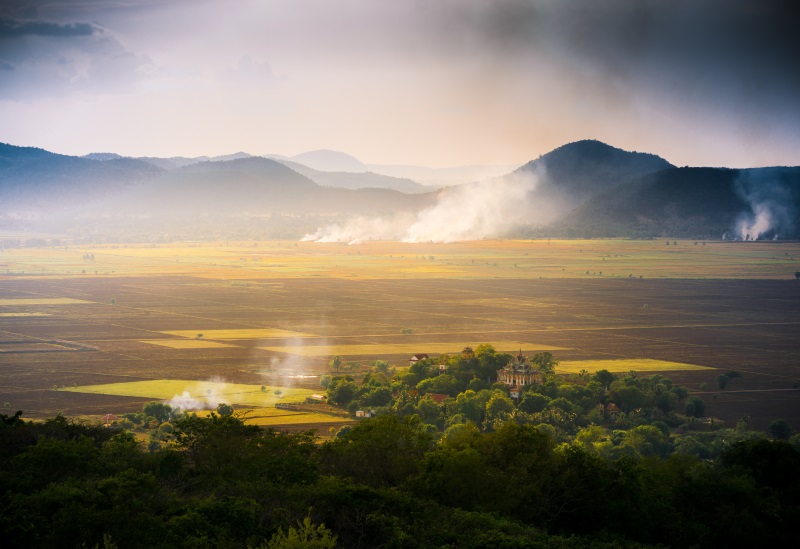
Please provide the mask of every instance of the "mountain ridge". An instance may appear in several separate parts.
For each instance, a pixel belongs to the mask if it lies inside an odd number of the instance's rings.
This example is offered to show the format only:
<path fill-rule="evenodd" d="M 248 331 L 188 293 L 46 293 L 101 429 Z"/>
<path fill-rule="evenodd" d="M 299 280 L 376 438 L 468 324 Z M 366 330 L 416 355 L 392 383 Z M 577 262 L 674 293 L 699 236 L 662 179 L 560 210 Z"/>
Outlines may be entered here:
<path fill-rule="evenodd" d="M 161 226 L 181 226 L 177 219 L 276 216 L 309 216 L 301 231 L 320 222 L 311 219 L 320 216 L 335 221 L 355 215 L 393 215 L 400 211 L 422 213 L 448 196 L 474 200 L 479 209 L 486 204 L 528 211 L 512 234 L 521 236 L 614 237 L 622 236 L 645 237 L 668 236 L 706 238 L 797 238 L 800 225 L 800 167 L 734 168 L 678 168 L 657 155 L 619 149 L 596 140 L 583 140 L 563 145 L 498 178 L 446 189 L 444 194 L 426 189 L 415 182 L 367 172 L 355 173 L 321 172 L 285 159 L 281 160 L 240 153 L 211 158 L 199 157 L 180 167 L 177 160 L 159 159 L 173 164 L 165 169 L 144 158 L 119 157 L 114 153 L 92 153 L 84 157 L 62 155 L 37 148 L 0 143 L 0 229 L 10 225 L 18 227 L 21 219 L 39 220 L 42 228 L 75 227 L 79 219 L 117 219 L 146 228 L 144 219 L 160 219 Z M 474 193 L 489 193 L 486 198 L 505 192 L 523 198 L 506 201 L 484 200 Z M 391 186 L 405 185 L 403 193 Z M 503 210 L 488 213 L 503 217 Z"/>

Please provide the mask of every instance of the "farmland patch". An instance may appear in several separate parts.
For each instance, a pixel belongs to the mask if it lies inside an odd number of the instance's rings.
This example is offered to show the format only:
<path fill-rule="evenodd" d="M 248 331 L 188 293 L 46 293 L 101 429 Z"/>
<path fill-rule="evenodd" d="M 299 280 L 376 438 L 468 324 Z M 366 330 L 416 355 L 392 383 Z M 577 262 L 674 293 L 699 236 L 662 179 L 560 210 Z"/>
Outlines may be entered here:
<path fill-rule="evenodd" d="M 631 371 L 642 372 L 710 370 L 714 368 L 697 365 L 684 363 L 650 359 L 638 359 L 591 360 L 567 361 L 560 362 L 556 369 L 556 373 L 578 373 L 583 370 L 593 373 L 600 370 L 606 370 L 610 372 L 627 372 Z"/>
<path fill-rule="evenodd" d="M 221 381 L 204 381 L 161 379 L 153 380 L 82 386 L 59 389 L 64 391 L 150 398 L 166 401 L 177 399 L 185 402 L 192 401 L 202 407 L 213 408 L 221 402 L 233 405 L 260 407 L 273 406 L 277 403 L 303 401 L 314 393 L 311 389 L 231 383 Z"/>
<path fill-rule="evenodd" d="M 203 349 L 229 347 L 232 345 L 201 339 L 164 339 L 162 340 L 140 340 L 140 342 L 174 349 Z"/>
<path fill-rule="evenodd" d="M 23 306 L 46 305 L 59 305 L 82 304 L 92 303 L 88 301 L 70 298 L 57 297 L 55 298 L 0 298 L 0 306 Z"/>
<path fill-rule="evenodd" d="M 336 345 L 280 346 L 258 347 L 264 350 L 293 354 L 308 357 L 322 357 L 334 355 L 351 356 L 372 356 L 377 357 L 389 355 L 410 355 L 418 353 L 435 354 L 447 353 L 452 354 L 460 353 L 464 347 L 477 345 L 473 342 L 435 343 L 371 344 Z M 564 347 L 515 341 L 499 341 L 490 343 L 498 352 L 541 351 L 554 351 L 565 350 Z"/>
<path fill-rule="evenodd" d="M 312 334 L 279 329 L 265 328 L 260 328 L 248 329 L 222 329 L 200 330 L 186 330 L 166 331 L 161 333 L 180 337 L 197 338 L 200 333 L 202 338 L 224 340 L 229 339 L 233 340 L 238 339 L 261 339 L 284 338 L 294 338 L 315 337 Z"/>

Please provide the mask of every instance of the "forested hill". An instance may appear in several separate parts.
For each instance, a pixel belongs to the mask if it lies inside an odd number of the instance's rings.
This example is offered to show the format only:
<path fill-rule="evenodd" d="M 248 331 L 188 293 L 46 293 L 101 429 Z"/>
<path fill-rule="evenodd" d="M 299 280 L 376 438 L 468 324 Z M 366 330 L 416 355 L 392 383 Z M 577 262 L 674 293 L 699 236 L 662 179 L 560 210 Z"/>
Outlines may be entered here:
<path fill-rule="evenodd" d="M 800 167 L 775 167 L 751 169 L 701 168 L 670 168 L 637 178 L 594 197 L 556 225 L 557 229 L 564 229 L 571 235 L 594 236 L 657 236 L 719 239 L 726 235 L 728 239 L 746 238 L 746 232 L 740 235 L 739 223 L 754 224 L 759 213 L 767 229 L 759 237 L 764 238 L 798 238 L 800 228 Z"/>
<path fill-rule="evenodd" d="M 596 140 L 584 140 L 562 146 L 522 166 L 516 172 L 532 172 L 541 175 L 537 190 L 560 194 L 574 202 L 580 202 L 609 190 L 619 185 L 661 170 L 673 167 L 669 162 L 654 154 L 624 151 Z"/>
<path fill-rule="evenodd" d="M 526 234 L 534 236 L 581 237 L 670 237 L 716 239 L 744 239 L 750 232 L 750 238 L 798 238 L 800 234 L 800 167 L 774 167 L 743 169 L 690 167 L 678 168 L 656 155 L 623 151 L 597 141 L 587 140 L 565 145 L 523 166 L 511 175 L 531 174 L 536 182 L 528 201 L 540 223 Z"/>
<path fill-rule="evenodd" d="M 155 234 L 183 234 L 185 238 L 201 238 L 208 233 L 218 237 L 247 224 L 246 218 L 280 215 L 289 216 L 291 236 L 298 238 L 316 227 L 316 220 L 297 226 L 292 219 L 303 216 L 360 215 L 420 210 L 435 203 L 436 193 L 405 194 L 392 189 L 351 189 L 324 187 L 280 163 L 266 158 L 234 155 L 228 160 L 195 162 L 187 166 L 163 169 L 147 161 L 104 154 L 87 158 L 60 155 L 39 149 L 5 145 L 0 145 L 0 229 L 28 229 L 53 232 L 114 234 L 122 230 L 146 239 Z M 199 219 L 206 222 L 191 234 L 185 233 L 188 227 L 196 224 Z M 284 234 L 280 227 L 274 226 L 273 233 Z"/>
<path fill-rule="evenodd" d="M 127 158 L 115 158 L 103 161 L 57 154 L 37 148 L 21 147 L 0 143 L 0 214 L 11 212 L 22 215 L 41 215 L 68 208 L 79 207 L 88 200 L 119 194 L 135 184 L 158 176 L 162 170 L 144 161 Z"/>

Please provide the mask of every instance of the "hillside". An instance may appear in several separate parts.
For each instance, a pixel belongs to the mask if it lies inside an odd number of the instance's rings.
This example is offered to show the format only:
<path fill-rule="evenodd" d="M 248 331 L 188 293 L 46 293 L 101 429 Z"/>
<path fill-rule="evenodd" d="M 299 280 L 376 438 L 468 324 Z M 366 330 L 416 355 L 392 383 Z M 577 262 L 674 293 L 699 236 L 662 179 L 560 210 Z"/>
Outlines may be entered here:
<path fill-rule="evenodd" d="M 423 209 L 435 201 L 436 193 L 406 194 L 390 189 L 345 189 L 322 186 L 274 160 L 237 153 L 232 160 L 192 162 L 188 165 L 164 170 L 145 160 L 99 155 L 103 160 L 59 155 L 40 149 L 1 145 L 0 150 L 0 229 L 21 229 L 84 234 L 92 232 L 115 234 L 136 234 L 143 238 L 150 234 L 212 234 L 218 237 L 238 231 L 235 227 L 248 223 L 231 219 L 274 215 L 329 216 L 363 215 Z M 317 224 L 314 220 L 299 224 L 290 220 L 288 232 L 276 226 L 269 233 L 297 239 Z"/>
<path fill-rule="evenodd" d="M 104 161 L 56 154 L 41 149 L 0 144 L 0 215 L 12 213 L 16 215 L 43 215 L 80 207 L 88 201 L 103 197 L 115 195 L 134 185 L 158 176 L 163 170 L 144 161 L 128 158 L 114 158 Z"/>
<path fill-rule="evenodd" d="M 322 186 L 352 189 L 363 189 L 370 188 L 391 189 L 405 193 L 418 193 L 429 192 L 436 189 L 421 184 L 408 178 L 393 177 L 372 172 L 333 172 L 319 171 L 299 163 L 286 160 L 279 160 L 282 164 L 303 175 Z"/>
<path fill-rule="evenodd" d="M 563 228 L 569 228 L 581 234 L 596 236 L 669 236 L 695 238 L 767 238 L 797 238 L 800 225 L 800 168 L 725 169 L 721 168 L 669 168 L 631 181 L 594 197 L 558 225 Z"/>
<path fill-rule="evenodd" d="M 338 151 L 326 150 L 316 150 L 307 152 L 292 156 L 289 160 L 302 164 L 316 170 L 332 172 L 350 172 L 354 173 L 363 172 L 367 170 L 366 166 L 358 159 L 350 155 Z"/>
<path fill-rule="evenodd" d="M 335 172 L 318 170 L 290 160 L 257 157 L 240 152 L 219 157 L 127 158 L 111 153 L 95 153 L 82 157 L 60 155 L 41 149 L 0 144 L 0 229 L 20 229 L 74 233 L 102 232 L 121 227 L 143 239 L 149 234 L 241 234 L 230 227 L 242 225 L 241 219 L 276 215 L 267 234 L 296 239 L 329 223 L 337 224 L 357 216 L 394 218 L 398 212 L 420 212 L 434 205 L 435 210 L 417 219 L 414 235 L 425 240 L 523 236 L 588 237 L 797 238 L 800 227 L 800 168 L 729 169 L 725 168 L 677 168 L 657 155 L 624 151 L 597 141 L 587 140 L 564 145 L 502 177 L 448 188 L 446 193 L 432 192 L 413 180 L 366 172 Z M 318 151 L 304 159 L 318 157 L 351 162 L 347 154 Z M 445 219 L 457 219 L 469 225 L 456 234 Z M 246 234 L 259 234 L 248 221 Z"/>
<path fill-rule="evenodd" d="M 579 207 L 588 200 L 632 180 L 672 166 L 666 160 L 651 154 L 624 151 L 595 140 L 584 140 L 562 146 L 526 164 L 513 172 L 506 178 L 535 177 L 535 186 L 529 194 L 529 200 L 536 209 L 538 222 L 544 224 L 559 220 L 569 212 Z"/>

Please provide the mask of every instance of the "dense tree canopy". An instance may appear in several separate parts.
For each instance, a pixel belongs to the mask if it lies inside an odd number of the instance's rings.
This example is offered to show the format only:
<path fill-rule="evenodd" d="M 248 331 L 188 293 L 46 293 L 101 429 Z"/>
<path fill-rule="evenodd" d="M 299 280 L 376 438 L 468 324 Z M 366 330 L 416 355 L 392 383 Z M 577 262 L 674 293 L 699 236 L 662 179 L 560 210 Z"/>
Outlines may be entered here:
<path fill-rule="evenodd" d="M 365 371 L 326 377 L 328 401 L 351 411 L 369 409 L 378 415 L 344 427 L 323 442 L 310 432 L 290 434 L 248 425 L 230 405 L 204 417 L 179 413 L 162 403 L 146 403 L 141 413 L 127 414 L 113 427 L 72 422 L 60 416 L 43 422 L 24 421 L 21 413 L 0 416 L 0 492 L 0 535 L 5 547 L 494 547 L 790 546 L 800 508 L 800 438 L 783 419 L 769 426 L 774 441 L 753 429 L 747 416 L 731 428 L 706 417 L 703 401 L 661 375 L 641 377 L 635 373 L 558 376 L 558 363 L 552 356 L 539 359 L 555 369 L 514 397 L 508 388 L 482 376 L 512 359 L 487 346 L 476 346 L 475 355 L 422 360 L 404 371 L 377 360 Z"/>

